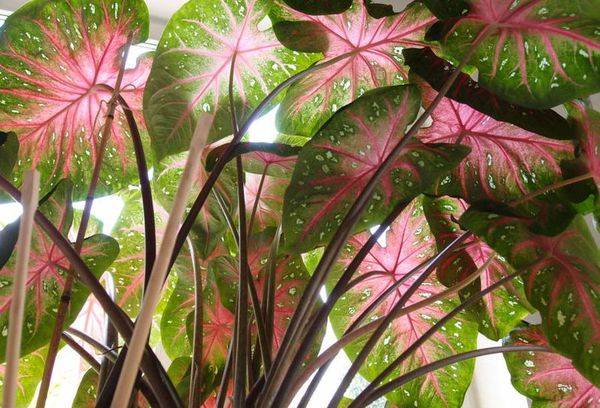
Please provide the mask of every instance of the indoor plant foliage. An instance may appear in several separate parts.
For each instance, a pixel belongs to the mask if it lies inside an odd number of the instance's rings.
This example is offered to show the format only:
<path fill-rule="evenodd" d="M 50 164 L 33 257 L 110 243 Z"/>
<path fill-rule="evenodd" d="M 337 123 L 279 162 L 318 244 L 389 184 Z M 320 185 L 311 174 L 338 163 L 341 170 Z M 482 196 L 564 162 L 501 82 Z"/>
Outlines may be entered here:
<path fill-rule="evenodd" d="M 311 400 L 319 406 L 365 406 L 375 401 L 386 406 L 460 407 L 472 378 L 476 356 L 503 352 L 515 388 L 539 407 L 600 407 L 600 256 L 594 230 L 600 209 L 600 116 L 590 98 L 600 91 L 600 2 L 596 0 L 415 1 L 402 10 L 368 0 L 189 0 L 168 22 L 155 52 L 140 56 L 132 69 L 124 65 L 130 47 L 148 38 L 149 15 L 144 0 L 32 0 L 9 17 L 0 31 L 0 200 L 19 200 L 24 171 L 34 167 L 42 175 L 27 275 L 16 406 L 44 406 L 58 348 L 71 346 L 86 362 L 73 406 L 116 406 L 119 396 L 143 406 L 269 406 L 307 405 L 333 357 L 344 352 L 352 362 L 330 400 Z M 4 363 L 21 227 L 21 218 L 0 230 L 0 361 Z M 91 214 L 91 202 L 108 195 L 125 203 L 115 226 L 107 235 Z M 270 143 L 249 140 L 249 125 L 276 106 L 278 138 Z M 78 314 L 95 308 L 110 323 L 84 333 L 71 327 Z M 503 341 L 500 347 L 477 349 L 477 335 Z M 338 340 L 324 349 L 320 346 L 329 321 Z M 358 392 L 347 392 L 358 375 L 367 382 Z M 74 210 L 73 202 L 85 200 L 84 210 Z M 132 392 L 124 385 L 131 372 Z"/>

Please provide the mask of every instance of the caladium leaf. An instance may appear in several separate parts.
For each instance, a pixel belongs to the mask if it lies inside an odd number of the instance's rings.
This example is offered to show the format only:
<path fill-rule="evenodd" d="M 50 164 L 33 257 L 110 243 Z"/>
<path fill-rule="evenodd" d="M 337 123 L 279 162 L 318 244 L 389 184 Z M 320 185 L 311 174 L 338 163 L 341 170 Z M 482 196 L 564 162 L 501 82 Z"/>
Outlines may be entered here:
<path fill-rule="evenodd" d="M 160 41 L 144 98 L 144 110 L 153 145 L 159 160 L 170 154 L 181 152 L 187 149 L 200 112 L 212 112 L 216 114 L 211 132 L 211 140 L 219 139 L 232 133 L 228 94 L 228 87 L 232 60 L 235 55 L 235 68 L 233 76 L 236 112 L 240 121 L 245 120 L 252 109 L 256 107 L 271 90 L 290 76 L 315 62 L 315 56 L 297 53 L 287 49 L 278 42 L 271 28 L 264 22 L 271 3 L 264 0 L 191 0 L 176 12 L 167 25 Z"/>
<path fill-rule="evenodd" d="M 19 142 L 17 137 L 14 132 L 0 132 L 0 175 L 6 178 L 10 177 L 13 169 L 17 161 L 19 148 Z"/>
<path fill-rule="evenodd" d="M 46 359 L 47 348 L 41 348 L 25 356 L 22 356 L 19 362 L 19 370 L 17 376 L 17 388 L 15 406 L 17 408 L 25 408 L 29 407 L 35 395 L 37 388 L 42 376 Z M 3 381 L 6 367 L 3 363 L 0 367 L 0 380 L 4 385 Z M 0 391 L 0 398 L 3 396 L 4 386 Z"/>
<path fill-rule="evenodd" d="M 381 272 L 363 280 L 347 292 L 335 305 L 330 321 L 337 335 L 341 335 L 357 317 L 387 289 L 436 252 L 435 244 L 423 212 L 422 199 L 417 197 L 391 225 L 385 236 L 385 247 L 377 242 L 358 269 L 355 278 L 367 273 Z M 400 317 L 392 322 L 380 341 L 370 354 L 359 372 L 368 380 L 372 380 L 391 362 L 441 318 L 458 304 L 456 298 L 447 298 Z M 447 367 L 418 378 L 386 396 L 391 403 L 398 406 L 431 406 L 460 407 L 473 372 L 473 362 L 462 362 L 451 367 Z M 461 316 L 450 321 L 392 373 L 393 378 L 423 365 L 460 352 L 476 348 L 477 325 Z M 340 272 L 350 263 L 356 253 L 371 236 L 367 231 L 350 239 L 329 281 L 329 286 L 334 285 Z M 386 316 L 420 274 L 416 274 L 401 285 L 374 310 L 373 316 Z M 437 280 L 429 277 L 405 305 L 408 306 L 437 294 L 445 289 Z M 353 360 L 362 347 L 362 341 L 357 341 L 346 348 L 347 355 Z"/>
<path fill-rule="evenodd" d="M 471 147 L 471 152 L 457 168 L 440 183 L 439 192 L 454 196 L 459 196 L 469 201 L 486 200 L 509 202 L 532 191 L 536 191 L 560 179 L 561 175 L 560 160 L 573 158 L 573 147 L 571 142 L 548 139 L 508 123 L 498 121 L 466 105 L 444 97 L 432 115 L 432 125 L 419 131 L 418 138 L 425 143 L 459 143 Z M 436 91 L 422 82 L 424 105 L 428 106 L 437 95 Z"/>
<path fill-rule="evenodd" d="M 133 33 L 135 42 L 144 41 L 148 33 L 148 12 L 144 0 L 122 0 L 60 1 L 36 0 L 28 3 L 7 18 L 0 39 L 0 121 L 2 130 L 14 131 L 18 136 L 20 144 L 17 174 L 22 174 L 25 168 L 35 167 L 43 174 L 42 185 L 47 188 L 68 175 L 74 180 L 76 197 L 86 192 L 94 161 L 98 155 L 99 135 L 106 116 L 106 104 L 112 96 L 109 87 L 115 87 L 128 34 Z M 97 194 L 117 191 L 137 175 L 126 122 L 120 110 L 114 122 Z M 127 101 L 141 123 L 141 100 L 144 84 L 150 68 L 150 59 L 142 58 L 136 68 L 126 70 L 123 80 L 121 94 Z"/>
<path fill-rule="evenodd" d="M 573 361 L 573 365 L 587 378 L 596 385 L 600 384 L 600 348 L 598 344 L 600 329 L 600 301 L 597 294 L 600 290 L 600 253 L 583 218 L 579 216 L 574 219 L 568 229 L 558 235 L 551 237 L 532 234 L 522 219 L 469 209 L 461 218 L 460 223 L 483 239 L 518 271 L 523 271 L 526 294 L 531 304 L 540 311 L 542 318 L 542 327 L 551 346 Z"/>
<path fill-rule="evenodd" d="M 46 344 L 50 339 L 60 298 L 67 272 L 70 266 L 64 255 L 55 244 L 39 227 L 35 225 L 32 241 L 28 278 L 26 284 L 25 315 L 21 354 L 25 355 Z M 119 249 L 115 240 L 105 235 L 95 235 L 85 240 L 81 254 L 84 260 L 95 275 L 99 277 L 117 256 Z M 63 180 L 57 187 L 52 195 L 40 206 L 40 210 L 65 234 L 69 231 L 72 219 L 72 210 L 70 202 L 71 183 Z M 14 272 L 15 256 L 0 270 L 0 330 L 7 331 L 9 310 L 12 298 L 12 284 Z M 66 320 L 67 325 L 73 322 L 89 294 L 87 288 L 79 281 L 73 285 L 69 314 Z M 0 335 L 0 362 L 5 360 L 6 337 Z"/>
<path fill-rule="evenodd" d="M 326 61 L 344 54 L 347 57 L 306 77 L 290 87 L 279 109 L 277 119 L 279 130 L 285 133 L 312 137 L 319 128 L 340 108 L 356 99 L 369 90 L 380 87 L 400 84 L 406 82 L 408 70 L 403 64 L 401 49 L 406 47 L 425 46 L 424 35 L 428 27 L 435 19 L 424 6 L 418 3 L 412 5 L 399 15 L 378 20 L 369 17 L 365 6 L 359 0 L 344 14 L 336 16 L 309 16 L 288 9 L 273 7 L 272 16 L 275 21 L 274 28 L 279 37 L 288 46 L 294 46 L 287 40 L 289 33 L 277 31 L 286 22 L 293 21 L 310 27 L 317 32 L 308 39 L 312 45 L 316 42 L 327 44 L 321 49 Z M 301 43 L 295 48 L 301 48 Z"/>
<path fill-rule="evenodd" d="M 460 18 L 441 40 L 444 51 L 458 59 L 462 59 L 475 41 L 482 39 L 470 61 L 479 71 L 479 82 L 501 97 L 515 103 L 534 108 L 547 108 L 555 106 L 574 98 L 583 97 L 600 91 L 600 34 L 598 26 L 600 20 L 596 11 L 598 5 L 595 0 L 576 0 L 567 2 L 555 0 L 525 0 L 516 2 L 512 0 L 487 1 L 483 0 L 471 0 L 470 12 Z"/>
<path fill-rule="evenodd" d="M 485 265 L 489 258 L 494 258 L 482 272 L 479 279 L 460 292 L 461 299 L 465 300 L 473 294 L 488 288 L 499 280 L 514 272 L 511 266 L 502 258 L 497 256 L 491 248 L 478 238 L 474 237 L 466 240 L 464 249 L 450 254 L 442 261 L 437 269 L 437 276 L 440 282 L 449 287 L 454 285 L 467 278 Z M 529 314 L 529 309 L 521 304 L 525 296 L 523 289 L 523 281 L 518 278 L 485 296 L 478 304 L 468 310 L 468 317 L 472 318 L 479 323 L 479 331 L 489 338 L 497 340 L 504 337 Z M 434 199 L 428 198 L 424 200 L 424 210 L 439 251 L 444 248 L 463 233 L 454 220 L 458 219 L 469 206 L 465 201 L 448 197 Z"/>
<path fill-rule="evenodd" d="M 413 84 L 378 89 L 371 91 L 350 105 L 340 110 L 302 149 L 284 200 L 283 225 L 286 247 L 295 251 L 305 252 L 329 241 L 355 199 L 379 166 L 404 134 L 408 124 L 414 120 L 420 106 L 418 89 Z M 452 169 L 468 152 L 467 148 L 456 145 L 426 145 L 415 141 L 409 143 L 390 171 L 382 177 L 379 186 L 374 193 L 367 210 L 357 224 L 356 231 L 370 227 L 382 221 L 396 202 L 413 199 L 436 181 L 438 177 Z"/>
<path fill-rule="evenodd" d="M 577 134 L 579 141 L 579 145 L 581 149 L 581 155 L 597 187 L 600 188 L 600 113 L 585 105 L 584 103 L 575 101 L 567 105 L 570 117 L 574 119 L 577 125 Z"/>
<path fill-rule="evenodd" d="M 7 225 L 0 232 L 0 269 L 7 263 L 11 256 L 17 243 L 20 225 L 20 218 L 14 222 Z"/>
<path fill-rule="evenodd" d="M 504 354 L 512 379 L 512 383 L 518 391 L 532 400 L 531 408 L 559 408 L 592 407 L 600 404 L 600 390 L 579 373 L 573 366 L 570 360 L 556 353 L 548 352 L 517 352 Z M 549 347 L 548 341 L 538 325 L 515 330 L 512 334 L 508 344 L 521 345 L 537 345 Z"/>
<path fill-rule="evenodd" d="M 466 105 L 501 122 L 509 122 L 539 135 L 554 139 L 575 139 L 575 130 L 571 123 L 553 110 L 549 109 L 542 110 L 525 108 L 508 102 L 500 98 L 493 93 L 482 87 L 468 75 L 460 73 L 446 95 L 449 98 Z M 455 70 L 454 66 L 448 62 L 436 56 L 430 48 L 420 49 L 411 48 L 403 51 L 405 62 L 410 68 L 410 75 L 415 74 L 422 78 L 435 90 L 439 91 Z"/>

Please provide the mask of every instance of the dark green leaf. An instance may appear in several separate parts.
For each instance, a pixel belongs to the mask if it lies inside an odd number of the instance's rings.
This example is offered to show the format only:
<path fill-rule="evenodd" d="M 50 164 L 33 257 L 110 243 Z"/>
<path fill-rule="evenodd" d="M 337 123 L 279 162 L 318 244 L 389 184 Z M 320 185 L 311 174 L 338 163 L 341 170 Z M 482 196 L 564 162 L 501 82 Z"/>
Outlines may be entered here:
<path fill-rule="evenodd" d="M 469 0 L 421 0 L 431 11 L 434 14 L 441 19 L 445 19 L 454 17 L 458 17 L 465 14 L 469 11 Z"/>
<path fill-rule="evenodd" d="M 0 131 L 0 175 L 6 178 L 10 177 L 10 176 L 18 158 L 19 146 L 19 142 L 17 136 L 13 131 L 8 133 Z"/>
<path fill-rule="evenodd" d="M 339 14 L 351 7 L 353 0 L 284 0 L 286 4 L 287 4 L 294 9 L 307 14 L 318 15 Z"/>

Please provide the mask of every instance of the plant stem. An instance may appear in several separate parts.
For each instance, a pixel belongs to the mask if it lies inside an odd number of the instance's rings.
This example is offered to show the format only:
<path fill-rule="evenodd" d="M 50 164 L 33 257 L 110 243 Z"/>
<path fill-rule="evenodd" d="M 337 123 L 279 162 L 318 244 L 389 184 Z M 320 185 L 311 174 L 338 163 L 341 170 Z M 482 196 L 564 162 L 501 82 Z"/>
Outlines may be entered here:
<path fill-rule="evenodd" d="M 435 270 L 438 264 L 451 250 L 454 246 L 463 242 L 472 235 L 469 233 L 464 233 L 453 241 L 453 242 L 441 251 L 436 258 L 439 262 L 432 262 L 428 264 L 426 269 L 421 274 L 402 295 L 389 314 L 383 318 L 366 343 L 354 360 L 351 366 L 342 380 L 330 402 L 329 408 L 333 408 L 337 406 L 348 386 L 379 340 L 389 325 L 394 319 L 396 314 L 403 309 L 406 303 L 419 288 L 423 282 L 425 282 Z"/>
<path fill-rule="evenodd" d="M 312 321 L 312 323 L 300 345 L 293 361 L 290 366 L 290 371 L 296 367 L 301 366 L 309 351 L 311 346 L 317 335 L 326 323 L 327 317 L 333 308 L 338 299 L 345 293 L 347 285 L 358 268 L 378 240 L 406 206 L 409 202 L 403 201 L 397 204 L 386 218 L 361 248 L 352 260 L 342 275 L 329 295 L 326 302 L 323 304 Z M 290 394 L 286 391 L 292 381 L 281 384 L 281 387 L 274 399 L 274 404 L 279 404 L 279 399 Z M 293 379 L 294 377 L 292 372 L 288 371 L 285 378 Z"/>
<path fill-rule="evenodd" d="M 268 406 L 273 402 L 274 392 L 279 389 L 284 378 L 284 374 L 289 367 L 290 357 L 296 347 L 296 343 L 301 334 L 302 328 L 307 327 L 307 323 L 321 287 L 324 283 L 346 240 L 353 230 L 355 224 L 360 218 L 381 178 L 395 162 L 397 158 L 404 148 L 416 134 L 444 97 L 457 78 L 463 68 L 471 58 L 481 40 L 485 38 L 488 28 L 484 28 L 480 33 L 455 70 L 449 77 L 425 112 L 418 118 L 405 135 L 396 145 L 377 169 L 351 207 L 330 242 L 327 246 L 319 263 L 305 290 L 285 335 L 279 352 L 268 375 L 261 402 Z"/>
<path fill-rule="evenodd" d="M 551 352 L 548 348 L 536 345 L 511 345 L 509 346 L 501 346 L 475 350 L 454 355 L 426 365 L 421 367 L 406 374 L 402 375 L 375 389 L 364 399 L 360 401 L 356 399 L 350 404 L 349 408 L 357 408 L 367 405 L 397 388 L 415 379 L 428 373 L 453 364 L 476 357 L 494 354 L 512 352 L 530 352 L 534 351 L 547 352 Z"/>
<path fill-rule="evenodd" d="M 15 406 L 18 383 L 18 373 L 21 350 L 22 336 L 27 288 L 27 282 L 29 275 L 29 262 L 34 219 L 34 215 L 38 206 L 40 177 L 39 173 L 33 169 L 25 173 L 22 187 L 23 191 L 21 203 L 23 210 L 20 223 L 16 250 L 17 256 L 15 268 L 13 275 L 12 298 L 10 303 L 8 333 L 5 356 L 6 362 L 3 385 L 3 402 L 2 406 L 11 408 Z"/>
<path fill-rule="evenodd" d="M 114 350 L 108 348 L 104 345 L 82 332 L 72 328 L 68 328 L 66 332 L 84 341 L 92 346 L 107 359 L 113 362 L 115 362 L 118 356 Z M 139 388 L 146 399 L 152 407 L 159 406 L 158 402 L 154 396 L 151 388 L 145 378 L 140 375 L 137 380 L 136 385 Z M 99 376 L 102 369 L 102 363 L 98 372 Z M 87 362 L 88 358 L 79 353 Z M 84 349 L 80 349 L 87 354 L 89 354 Z M 63 332 L 63 339 L 66 343 L 65 337 Z"/>
<path fill-rule="evenodd" d="M 197 177 L 201 164 L 201 154 L 207 139 L 212 120 L 208 115 L 202 115 L 199 121 L 190 145 L 190 149 L 186 163 L 165 230 L 164 237 L 150 277 L 150 282 L 144 297 L 142 308 L 136 322 L 112 403 L 111 407 L 116 408 L 125 407 L 130 398 L 142 357 L 143 351 L 146 345 L 152 323 L 152 318 L 159 301 L 167 274 L 175 243 L 176 232 L 180 224 L 186 209 L 187 197 Z"/>
<path fill-rule="evenodd" d="M 482 297 L 503 285 L 518 276 L 524 272 L 516 272 L 507 276 L 485 289 L 471 296 L 442 318 L 413 343 L 398 357 L 381 372 L 359 395 L 355 400 L 361 402 L 377 385 L 390 375 L 394 369 L 400 365 L 404 361 L 426 341 L 438 331 L 445 324 L 463 310 L 479 301 Z"/>
<path fill-rule="evenodd" d="M 108 142 L 111 136 L 118 95 L 120 91 L 125 68 L 126 61 L 133 38 L 133 33 L 129 33 L 124 49 L 114 90 L 109 101 L 106 118 L 101 135 L 100 144 L 95 161 L 78 232 L 74 247 L 76 252 L 80 253 L 83 246 L 98 183 L 105 153 Z M 55 322 L 49 344 L 48 351 L 38 395 L 36 408 L 44 408 L 47 397 L 57 354 L 65 320 L 67 316 L 71 299 L 71 292 L 75 277 L 72 269 L 67 273 L 59 303 Z"/>
<path fill-rule="evenodd" d="M 84 285 L 91 291 L 109 318 L 126 342 L 130 341 L 133 324 L 127 315 L 118 307 L 107 293 L 104 288 L 66 238 L 56 228 L 43 213 L 37 210 L 35 216 L 35 220 L 38 226 L 47 234 L 50 239 L 63 254 Z M 161 405 L 165 407 L 178 407 L 182 406 L 174 386 L 150 347 L 146 347 L 143 360 L 143 369 Z M 0 189 L 5 191 L 16 200 L 20 202 L 20 192 L 7 179 L 0 175 Z"/>
<path fill-rule="evenodd" d="M 524 203 L 532 199 L 549 192 L 554 190 L 580 182 L 593 178 L 593 175 L 590 173 L 586 173 L 579 176 L 564 180 L 562 180 L 547 186 L 539 190 L 534 191 L 510 203 L 510 206 L 514 207 Z"/>
<path fill-rule="evenodd" d="M 194 321 L 193 330 L 192 353 L 192 358 L 190 374 L 190 385 L 188 403 L 188 407 L 199 407 L 201 403 L 202 369 L 203 345 L 203 296 L 202 273 L 200 266 L 197 262 L 193 246 L 189 238 L 187 239 L 192 261 L 192 267 L 194 275 L 194 289 L 195 293 L 194 302 Z"/>
<path fill-rule="evenodd" d="M 101 363 L 101 369 L 98 376 L 98 390 L 102 390 L 104 387 L 112 369 L 114 366 L 115 359 L 111 358 L 113 353 L 109 355 L 105 355 Z M 105 344 L 110 349 L 115 349 L 118 345 L 118 333 L 109 320 L 105 323 L 107 324 L 105 334 Z M 107 272 L 104 279 L 107 292 L 113 301 L 115 300 L 115 290 L 113 278 L 111 274 Z M 97 398 L 99 397 L 99 393 L 97 393 Z"/>
<path fill-rule="evenodd" d="M 248 228 L 249 233 L 252 233 L 254 220 L 256 215 L 262 192 L 265 180 L 268 167 L 268 165 L 266 165 L 261 176 L 258 189 L 253 206 L 252 212 L 250 218 Z"/>
<path fill-rule="evenodd" d="M 316 379 L 319 374 L 325 370 L 329 362 L 347 345 L 366 334 L 376 329 L 383 318 L 382 317 L 346 333 L 336 342 L 323 352 L 312 362 L 307 366 L 295 382 L 292 388 L 290 395 L 295 395 L 309 378 L 315 370 L 319 369 L 319 373 L 315 377 Z M 455 285 L 441 292 L 426 299 L 422 300 L 402 309 L 395 314 L 394 319 L 404 316 L 455 294 L 469 285 L 477 279 L 490 264 L 494 257 L 489 257 L 487 261 L 476 271 Z M 311 384 L 316 380 L 312 379 L 311 383 Z M 304 406 L 300 403 L 299 406 Z"/>
<path fill-rule="evenodd" d="M 73 349 L 78 354 L 90 365 L 92 369 L 98 373 L 100 370 L 100 363 L 79 344 L 75 340 L 65 333 L 61 333 L 61 337 L 69 347 Z"/>

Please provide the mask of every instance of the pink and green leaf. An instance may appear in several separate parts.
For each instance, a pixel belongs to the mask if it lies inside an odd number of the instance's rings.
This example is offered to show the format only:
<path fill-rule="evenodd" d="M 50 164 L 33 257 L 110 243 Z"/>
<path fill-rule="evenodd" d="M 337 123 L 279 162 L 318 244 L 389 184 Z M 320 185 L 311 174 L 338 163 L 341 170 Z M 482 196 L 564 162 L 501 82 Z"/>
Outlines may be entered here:
<path fill-rule="evenodd" d="M 478 238 L 467 239 L 464 249 L 450 254 L 441 262 L 437 269 L 437 276 L 440 282 L 449 287 L 454 285 L 467 278 L 485 264 L 489 258 L 493 257 L 492 261 L 482 272 L 479 279 L 459 293 L 461 300 L 465 300 L 471 295 L 486 289 L 501 279 L 514 272 L 511 266 L 504 260 L 496 255 L 490 247 Z M 477 304 L 468 310 L 467 316 L 479 324 L 479 331 L 489 338 L 497 340 L 504 337 L 526 317 L 529 313 L 528 303 L 522 304 L 525 296 L 522 279 L 518 278 L 495 290 L 487 295 Z M 458 225 L 454 220 L 458 219 L 469 206 L 463 200 L 447 197 L 434 199 L 428 197 L 424 201 L 424 210 L 439 251 L 444 248 L 463 233 Z"/>
<path fill-rule="evenodd" d="M 460 224 L 475 233 L 502 256 L 518 271 L 522 271 L 526 295 L 531 304 L 540 311 L 542 318 L 542 328 L 551 346 L 563 355 L 571 359 L 579 372 L 596 385 L 600 385 L 600 296 L 600 253 L 585 221 L 581 216 L 576 217 L 565 231 L 555 236 L 536 235 L 531 232 L 523 219 L 470 209 L 461 217 Z"/>
<path fill-rule="evenodd" d="M 256 211 L 253 222 L 253 229 L 260 231 L 270 227 L 277 227 L 281 224 L 281 220 L 283 208 L 284 195 L 290 179 L 272 177 L 267 175 L 262 175 L 250 173 L 246 173 L 244 188 L 246 204 L 246 208 L 249 220 L 255 205 L 256 205 Z"/>
<path fill-rule="evenodd" d="M 598 4 L 596 0 L 575 0 L 571 1 L 551 0 L 499 0 L 495 1 L 481 0 L 470 0 L 470 11 L 459 19 L 441 40 L 443 50 L 457 59 L 462 59 L 475 42 L 481 40 L 470 62 L 479 69 L 479 83 L 501 97 L 514 103 L 533 108 L 547 108 L 555 106 L 574 98 L 581 98 L 600 91 L 600 33 L 598 29 L 599 19 L 597 14 Z"/>
<path fill-rule="evenodd" d="M 468 105 L 457 102 L 449 98 L 443 98 L 432 115 L 433 123 L 418 133 L 419 140 L 426 143 L 459 143 L 471 147 L 471 152 L 461 164 L 439 184 L 438 192 L 463 198 L 471 202 L 479 200 L 489 200 L 499 202 L 509 202 L 530 192 L 538 190 L 561 179 L 560 160 L 573 158 L 573 147 L 570 142 L 545 138 L 506 122 L 500 122 Z M 425 106 L 429 105 L 437 95 L 436 91 L 421 81 Z"/>
<path fill-rule="evenodd" d="M 25 315 L 21 354 L 25 355 L 45 345 L 50 339 L 62 290 L 70 266 L 65 256 L 51 239 L 38 226 L 34 226 L 28 276 L 26 284 Z M 115 240 L 105 235 L 95 235 L 86 239 L 81 252 L 83 259 L 97 278 L 103 273 L 117 256 L 119 249 Z M 59 230 L 66 234 L 69 230 L 72 220 L 72 211 L 70 197 L 72 186 L 69 181 L 63 181 L 57 187 L 52 195 L 40 206 L 40 210 L 54 223 Z M 12 287 L 15 259 L 14 255 L 0 271 L 0 328 L 3 332 L 7 330 L 9 311 L 12 299 Z M 66 324 L 73 322 L 90 293 L 82 283 L 76 282 L 73 287 L 69 313 L 66 320 Z M 0 362 L 5 360 L 6 337 L 0 335 Z"/>
<path fill-rule="evenodd" d="M 20 358 L 19 363 L 19 370 L 17 376 L 17 384 L 15 408 L 28 408 L 30 405 L 36 393 L 37 388 L 42 376 L 46 359 L 47 348 L 42 348 Z M 0 382 L 4 383 L 3 381 L 6 368 L 5 363 L 0 366 Z M 0 398 L 3 396 L 4 386 L 0 390 Z"/>
<path fill-rule="evenodd" d="M 407 127 L 415 118 L 420 106 L 419 90 L 413 84 L 378 89 L 371 91 L 350 105 L 340 110 L 303 148 L 299 156 L 290 185 L 285 195 L 283 215 L 283 228 L 286 247 L 303 253 L 328 242 L 343 219 L 352 203 L 387 156 L 404 135 Z M 468 148 L 458 145 L 428 145 L 415 141 L 411 141 L 389 171 L 381 179 L 366 210 L 357 224 L 356 231 L 361 231 L 382 221 L 396 202 L 412 199 L 437 182 L 438 178 L 453 169 L 468 153 Z"/>
<path fill-rule="evenodd" d="M 562 140 L 575 138 L 575 129 L 569 121 L 553 110 L 549 109 L 535 109 L 525 108 L 506 101 L 500 98 L 480 85 L 467 74 L 460 73 L 454 83 L 450 88 L 446 96 L 459 103 L 464 104 L 501 122 L 509 122 L 521 128 L 545 137 Z M 441 58 L 437 57 L 430 48 L 418 49 L 411 48 L 403 51 L 405 62 L 410 68 L 410 75 L 416 74 L 425 81 L 436 91 L 440 90 L 456 69 L 453 65 Z"/>
<path fill-rule="evenodd" d="M 148 13 L 145 3 L 140 0 L 57 0 L 33 0 L 7 18 L 0 39 L 0 130 L 13 131 L 17 134 L 20 146 L 16 173 L 20 176 L 25 168 L 36 167 L 42 174 L 42 185 L 46 190 L 68 175 L 75 181 L 75 197 L 82 197 L 87 188 L 93 164 L 98 154 L 100 132 L 106 116 L 106 104 L 112 95 L 109 88 L 115 86 L 121 63 L 121 56 L 129 34 L 133 33 L 135 42 L 144 41 L 148 32 Z M 118 110 L 113 126 L 97 194 L 118 191 L 136 176 L 135 163 L 126 122 L 122 111 Z M 143 88 L 150 69 L 150 58 L 141 58 L 136 68 L 126 70 L 121 94 L 129 104 L 139 121 L 143 123 L 141 109 Z"/>
<path fill-rule="evenodd" d="M 368 273 L 381 272 L 365 279 L 351 289 L 336 303 L 330 321 L 338 337 L 388 288 L 406 275 L 415 267 L 436 253 L 436 245 L 423 212 L 422 198 L 418 197 L 408 206 L 392 224 L 385 236 L 385 246 L 377 242 L 358 269 L 355 278 Z M 440 319 L 458 304 L 458 299 L 453 297 L 438 301 L 396 319 L 391 324 L 359 372 L 368 380 L 372 380 L 390 363 Z M 460 407 L 471 380 L 474 364 L 470 361 L 443 368 L 412 381 L 386 396 L 391 403 L 397 406 L 413 406 Z M 394 371 L 391 376 L 396 377 L 429 363 L 476 347 L 477 325 L 460 316 L 449 322 Z M 330 279 L 328 287 L 334 285 L 339 275 L 370 236 L 367 231 L 350 238 Z M 403 283 L 381 303 L 366 320 L 387 315 L 419 276 L 417 274 Z M 446 288 L 432 277 L 426 280 L 406 304 L 406 307 L 440 293 Z M 350 359 L 354 358 L 363 346 L 360 340 L 345 348 Z"/>
<path fill-rule="evenodd" d="M 532 400 L 531 408 L 573 408 L 594 407 L 600 405 L 600 389 L 591 383 L 576 370 L 570 360 L 556 353 L 550 352 L 520 352 L 504 354 L 512 379 L 512 383 L 518 391 Z M 532 326 L 515 330 L 510 336 L 509 345 L 537 345 L 549 347 L 549 343 L 543 332 L 539 326 Z"/>
<path fill-rule="evenodd" d="M 187 150 L 199 113 L 210 112 L 216 115 L 210 135 L 212 141 L 232 134 L 228 95 L 228 88 L 232 61 L 235 55 L 235 66 L 233 80 L 236 111 L 239 121 L 243 121 L 267 94 L 290 76 L 307 67 L 315 61 L 315 57 L 291 51 L 282 46 L 265 20 L 271 4 L 265 0 L 190 0 L 174 14 L 164 31 L 160 41 L 144 98 L 144 111 L 154 149 L 159 160 L 171 154 Z"/>
<path fill-rule="evenodd" d="M 304 25 L 315 31 L 307 40 L 310 45 L 317 43 L 325 45 L 321 46 L 325 61 L 343 55 L 347 56 L 340 61 L 309 75 L 289 88 L 278 112 L 278 129 L 284 133 L 312 137 L 319 129 L 337 110 L 355 100 L 368 91 L 380 87 L 402 84 L 407 80 L 408 68 L 403 65 L 402 48 L 425 46 L 424 37 L 426 30 L 435 19 L 424 6 L 418 3 L 412 5 L 399 15 L 376 20 L 368 15 L 367 7 L 360 1 L 356 1 L 350 9 L 341 15 L 329 16 L 310 16 L 282 7 L 274 7 L 272 11 L 275 31 L 292 21 L 298 25 L 297 30 L 302 31 Z M 288 46 L 294 46 L 285 41 L 286 35 L 291 40 L 297 39 L 297 34 L 286 31 L 277 33 Z M 302 44 L 296 44 L 296 48 L 302 48 Z"/>

